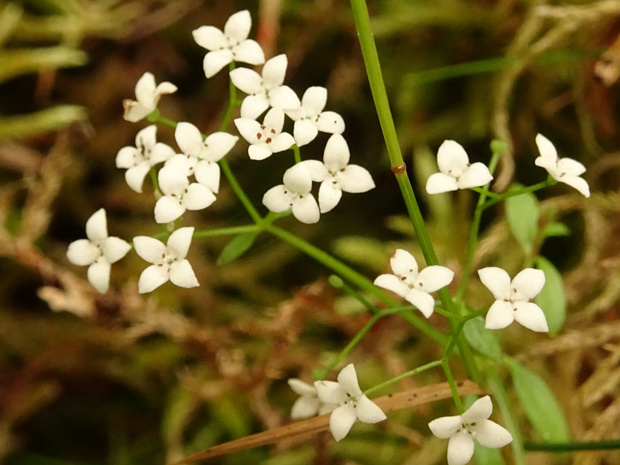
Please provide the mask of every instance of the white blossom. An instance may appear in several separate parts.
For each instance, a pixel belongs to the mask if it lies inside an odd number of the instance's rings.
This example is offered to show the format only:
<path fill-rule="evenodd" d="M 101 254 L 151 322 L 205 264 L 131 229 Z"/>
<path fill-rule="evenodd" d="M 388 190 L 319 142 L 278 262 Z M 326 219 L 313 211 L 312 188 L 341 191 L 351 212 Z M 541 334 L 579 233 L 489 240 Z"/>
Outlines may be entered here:
<path fill-rule="evenodd" d="M 184 227 L 178 229 L 171 234 L 166 245 L 156 239 L 146 236 L 139 236 L 134 238 L 134 246 L 138 255 L 146 261 L 153 264 L 142 272 L 138 284 L 140 293 L 149 293 L 169 280 L 174 284 L 180 287 L 189 288 L 199 286 L 198 282 L 189 261 L 185 258 L 188 252 L 194 229 L 193 227 Z"/>
<path fill-rule="evenodd" d="M 177 89 L 175 85 L 169 82 L 163 82 L 157 85 L 153 74 L 147 71 L 138 81 L 135 87 L 137 101 L 127 99 L 123 101 L 124 111 L 123 119 L 132 122 L 136 122 L 144 118 L 155 110 L 161 96 L 167 94 L 175 93 Z"/>
<path fill-rule="evenodd" d="M 265 59 L 263 50 L 257 42 L 248 38 L 251 27 L 251 17 L 249 11 L 244 10 L 231 15 L 225 24 L 223 32 L 214 26 L 202 26 L 192 32 L 195 42 L 200 46 L 208 50 L 203 62 L 203 66 L 206 77 L 210 78 L 227 65 L 233 61 L 257 65 L 264 63 Z"/>
<path fill-rule="evenodd" d="M 454 277 L 454 272 L 446 267 L 436 265 L 427 267 L 420 271 L 414 257 L 408 252 L 398 248 L 390 262 L 394 274 L 383 274 L 375 279 L 374 284 L 378 286 L 389 290 L 404 298 L 419 309 L 427 319 L 433 314 L 435 302 L 430 294 L 448 285 Z"/>
<path fill-rule="evenodd" d="M 287 66 L 287 56 L 282 54 L 268 60 L 263 67 L 262 76 L 254 71 L 247 68 L 238 68 L 230 71 L 230 78 L 235 86 L 249 95 L 243 100 L 240 111 L 242 118 L 255 119 L 271 106 L 285 110 L 297 110 L 300 105 L 299 99 L 292 89 L 283 85 Z"/>
<path fill-rule="evenodd" d="M 349 149 L 345 139 L 339 134 L 334 134 L 329 138 L 324 151 L 324 162 L 313 160 L 308 160 L 301 163 L 310 171 L 313 181 L 321 183 L 319 190 L 319 204 L 321 213 L 325 213 L 333 209 L 341 199 L 343 191 L 350 193 L 359 193 L 366 192 L 376 187 L 369 172 L 363 167 L 352 164 L 348 164 L 350 157 Z"/>
<path fill-rule="evenodd" d="M 434 194 L 482 186 L 490 182 L 493 178 L 488 169 L 483 163 L 478 162 L 471 164 L 467 154 L 462 146 L 456 142 L 451 140 L 445 140 L 439 148 L 437 159 L 440 172 L 432 175 L 427 179 L 426 190 L 429 194 Z"/>
<path fill-rule="evenodd" d="M 315 86 L 307 89 L 304 94 L 301 101 L 301 105 L 299 109 L 286 111 L 286 114 L 295 122 L 293 134 L 297 145 L 301 147 L 315 139 L 319 131 L 334 134 L 342 134 L 345 128 L 345 124 L 343 118 L 338 113 L 330 111 L 323 111 L 327 100 L 327 88 Z"/>
<path fill-rule="evenodd" d="M 168 160 L 165 166 L 171 167 L 187 176 L 194 175 L 198 183 L 206 187 L 214 193 L 219 192 L 220 174 L 220 168 L 217 162 L 223 158 L 232 148 L 239 138 L 225 132 L 217 132 L 207 136 L 204 140 L 198 128 L 188 122 L 179 122 L 175 132 L 176 141 L 183 153 L 175 156 Z"/>
<path fill-rule="evenodd" d="M 376 423 L 386 419 L 385 413 L 360 390 L 354 365 L 350 363 L 339 372 L 337 382 L 327 381 L 315 381 L 315 385 L 318 397 L 323 403 L 337 406 L 332 412 L 330 418 L 330 429 L 336 441 L 340 441 L 346 436 L 357 419 L 365 423 Z"/>
<path fill-rule="evenodd" d="M 292 213 L 299 221 L 309 224 L 318 222 L 320 215 L 319 207 L 315 199 L 311 193 L 312 179 L 309 171 L 301 162 L 290 168 L 284 173 L 283 180 L 283 184 L 274 187 L 268 190 L 264 195 L 262 202 L 271 212 L 282 212 L 292 209 Z"/>
<path fill-rule="evenodd" d="M 88 239 L 81 239 L 73 242 L 68 246 L 67 257 L 70 262 L 79 266 L 89 266 L 87 274 L 89 281 L 98 292 L 104 293 L 108 290 L 109 284 L 111 265 L 124 257 L 131 248 L 130 244 L 120 238 L 108 236 L 106 213 L 102 207 L 92 215 L 86 222 L 86 234 Z"/>
<path fill-rule="evenodd" d="M 444 417 L 433 420 L 428 425 L 434 435 L 442 439 L 449 439 L 447 457 L 449 465 L 463 465 L 469 462 L 474 452 L 474 439 L 484 447 L 495 448 L 500 448 L 512 442 L 512 436 L 506 429 L 489 419 L 493 408 L 490 396 L 486 396 L 473 403 L 469 409 L 461 415 Z"/>
<path fill-rule="evenodd" d="M 317 391 L 315 386 L 304 382 L 296 378 L 292 378 L 287 381 L 293 391 L 300 396 L 293 405 L 291 412 L 291 418 L 294 420 L 306 419 L 316 415 L 322 415 L 333 411 L 338 405 L 326 404 L 321 401 L 318 396 Z"/>
<path fill-rule="evenodd" d="M 590 194 L 589 185 L 584 179 L 580 177 L 586 170 L 583 164 L 570 158 L 559 158 L 555 147 L 549 139 L 539 133 L 536 137 L 536 143 L 540 152 L 540 156 L 536 158 L 535 164 L 546 169 L 551 176 L 557 181 L 565 183 L 574 188 L 587 198 Z"/>
<path fill-rule="evenodd" d="M 289 134 L 282 131 L 284 123 L 284 113 L 281 109 L 273 108 L 265 115 L 263 125 L 251 118 L 238 118 L 234 121 L 236 126 L 240 133 L 250 145 L 248 149 L 249 157 L 254 160 L 262 160 L 268 158 L 274 153 L 280 152 L 289 149 L 295 143 L 293 137 Z"/>
<path fill-rule="evenodd" d="M 175 220 L 181 216 L 187 210 L 200 210 L 206 208 L 214 202 L 216 198 L 212 191 L 208 188 L 198 183 L 190 183 L 186 175 L 174 167 L 168 167 L 164 166 L 159 172 L 158 178 L 159 182 L 159 187 L 164 195 L 156 202 L 154 213 L 156 222 L 159 223 L 167 223 Z"/>
<path fill-rule="evenodd" d="M 151 125 L 137 132 L 135 140 L 136 147 L 127 146 L 119 150 L 116 159 L 116 168 L 127 169 L 125 176 L 126 181 L 130 188 L 137 192 L 141 193 L 144 179 L 152 166 L 165 161 L 172 157 L 175 153 L 173 149 L 166 144 L 156 141 L 156 136 L 157 126 Z"/>
<path fill-rule="evenodd" d="M 527 268 L 518 273 L 512 280 L 506 271 L 497 267 L 487 267 L 477 271 L 482 282 L 491 292 L 496 300 L 491 306 L 487 315 L 485 327 L 491 329 L 500 329 L 509 325 L 515 320 L 525 327 L 538 332 L 548 332 L 548 326 L 545 316 L 541 308 L 530 300 L 539 294 L 545 283 L 545 275 L 542 270 Z"/>

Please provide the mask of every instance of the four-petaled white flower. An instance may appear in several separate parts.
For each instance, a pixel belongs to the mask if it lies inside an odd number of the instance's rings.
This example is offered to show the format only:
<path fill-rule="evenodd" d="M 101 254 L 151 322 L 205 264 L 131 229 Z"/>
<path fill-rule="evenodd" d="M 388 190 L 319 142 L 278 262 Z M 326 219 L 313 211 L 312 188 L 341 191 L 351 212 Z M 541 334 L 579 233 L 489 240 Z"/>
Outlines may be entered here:
<path fill-rule="evenodd" d="M 146 261 L 153 264 L 142 272 L 138 284 L 140 293 L 149 293 L 169 280 L 174 284 L 180 287 L 188 288 L 200 286 L 189 261 L 185 258 L 188 252 L 194 229 L 193 227 L 184 227 L 178 229 L 171 234 L 166 245 L 156 239 L 145 236 L 134 237 L 134 246 L 138 255 Z"/>
<path fill-rule="evenodd" d="M 319 190 L 319 198 L 320 212 L 325 213 L 333 209 L 341 199 L 342 192 L 357 193 L 366 192 L 376 187 L 369 172 L 364 168 L 357 165 L 349 164 L 350 154 L 346 140 L 339 134 L 334 134 L 329 138 L 324 151 L 324 163 L 316 160 L 308 160 L 301 163 L 310 171 L 313 181 L 321 183 Z"/>
<path fill-rule="evenodd" d="M 330 418 L 330 429 L 336 441 L 340 441 L 346 436 L 357 419 L 365 423 L 376 423 L 386 419 L 385 413 L 360 390 L 354 365 L 350 363 L 340 371 L 337 378 L 338 382 L 326 381 L 315 381 L 315 385 L 319 399 L 325 404 L 338 405 L 332 412 Z"/>
<path fill-rule="evenodd" d="M 316 138 L 319 131 L 334 134 L 342 134 L 345 128 L 345 124 L 343 118 L 338 113 L 330 111 L 323 111 L 327 100 L 327 89 L 323 87 L 315 86 L 307 89 L 304 94 L 301 101 L 301 105 L 299 109 L 286 111 L 286 114 L 295 122 L 293 134 L 297 145 L 302 146 L 307 144 Z"/>
<path fill-rule="evenodd" d="M 253 65 L 263 64 L 265 60 L 263 50 L 257 42 L 248 38 L 251 27 L 251 17 L 249 11 L 244 10 L 231 15 L 225 24 L 223 32 L 213 26 L 202 26 L 192 32 L 195 42 L 200 46 L 209 50 L 204 59 L 203 66 L 206 77 L 210 78 L 232 61 L 247 63 Z"/>
<path fill-rule="evenodd" d="M 493 178 L 488 169 L 483 163 L 478 162 L 471 164 L 467 154 L 462 146 L 456 142 L 451 140 L 445 140 L 439 148 L 437 159 L 440 172 L 432 175 L 427 179 L 426 190 L 429 194 L 434 194 L 482 186 L 490 182 Z"/>
<path fill-rule="evenodd" d="M 147 71 L 138 81 L 135 87 L 137 101 L 127 99 L 123 100 L 124 112 L 123 118 L 128 121 L 132 122 L 136 122 L 144 118 L 155 110 L 161 96 L 165 94 L 170 94 L 176 92 L 177 88 L 175 85 L 169 82 L 163 82 L 157 85 L 153 74 Z"/>
<path fill-rule="evenodd" d="M 248 95 L 242 102 L 240 113 L 242 118 L 255 119 L 271 106 L 285 110 L 295 110 L 299 108 L 300 104 L 299 98 L 291 88 L 283 85 L 287 64 L 287 56 L 282 54 L 268 60 L 263 66 L 262 77 L 254 71 L 247 68 L 238 68 L 230 71 L 230 77 L 234 85 Z"/>
<path fill-rule="evenodd" d="M 378 286 L 389 290 L 404 298 L 419 309 L 427 319 L 434 311 L 434 300 L 430 293 L 442 288 L 449 284 L 454 276 L 454 272 L 446 267 L 436 265 L 427 267 L 419 272 L 415 258 L 408 252 L 398 248 L 390 262 L 394 274 L 383 274 L 375 279 L 374 284 Z"/>
<path fill-rule="evenodd" d="M 311 174 L 304 164 L 300 163 L 295 165 L 287 170 L 284 174 L 283 179 L 283 184 L 271 188 L 264 194 L 262 202 L 270 211 L 278 213 L 292 209 L 293 216 L 303 223 L 309 224 L 318 222 L 320 215 L 319 207 L 315 199 L 311 193 L 312 181 Z"/>
<path fill-rule="evenodd" d="M 248 153 L 250 158 L 254 160 L 263 160 L 275 153 L 289 149 L 295 143 L 293 137 L 289 134 L 282 131 L 284 123 L 284 113 L 281 109 L 273 108 L 266 114 L 262 125 L 252 118 L 238 118 L 234 121 L 236 126 L 240 133 L 249 143 Z"/>
<path fill-rule="evenodd" d="M 485 327 L 489 329 L 501 329 L 509 325 L 515 320 L 525 327 L 537 332 L 548 332 L 548 326 L 545 316 L 541 308 L 530 300 L 539 294 L 545 283 L 545 275 L 542 270 L 527 268 L 518 273 L 512 280 L 506 271 L 497 267 L 487 267 L 477 271 L 482 282 L 491 292 L 496 300 L 491 306 L 487 315 Z"/>
<path fill-rule="evenodd" d="M 469 409 L 461 415 L 444 417 L 433 420 L 428 425 L 434 435 L 442 439 L 449 439 L 447 457 L 449 465 L 463 465 L 469 462 L 474 452 L 474 439 L 484 447 L 499 448 L 509 444 L 512 440 L 512 436 L 506 429 L 489 419 L 493 408 L 490 396 L 486 396 L 473 403 Z"/>
<path fill-rule="evenodd" d="M 230 151 L 239 138 L 225 132 L 217 132 L 207 136 L 204 140 L 198 128 L 188 122 L 179 122 L 175 132 L 176 141 L 183 153 L 175 156 L 168 160 L 165 166 L 171 167 L 187 176 L 194 175 L 198 183 L 206 187 L 214 193 L 218 193 L 220 180 L 220 169 L 217 162 L 221 159 Z"/>
<path fill-rule="evenodd" d="M 181 216 L 187 210 L 200 210 L 206 208 L 214 202 L 216 198 L 212 191 L 208 188 L 198 183 L 190 183 L 188 179 L 184 174 L 173 167 L 168 167 L 164 166 L 159 172 L 158 178 L 159 182 L 159 187 L 164 195 L 156 203 L 154 212 L 156 223 L 167 223 L 175 220 Z"/>
<path fill-rule="evenodd" d="M 338 405 L 326 404 L 321 401 L 318 396 L 316 387 L 300 380 L 296 378 L 294 378 L 287 381 L 292 390 L 300 396 L 295 402 L 291 411 L 291 418 L 294 420 L 306 419 L 316 415 L 321 415 L 326 414 L 334 410 Z"/>
<path fill-rule="evenodd" d="M 124 257 L 131 248 L 127 242 L 117 237 L 108 237 L 106 211 L 101 208 L 92 215 L 86 222 L 86 234 L 88 238 L 75 241 L 70 244 L 67 251 L 67 257 L 70 262 L 79 266 L 89 266 L 87 274 L 89 281 L 98 292 L 104 293 L 108 290 L 109 284 L 111 265 Z"/>
<path fill-rule="evenodd" d="M 565 183 L 574 188 L 587 198 L 590 194 L 589 185 L 584 179 L 580 177 L 586 170 L 583 164 L 575 160 L 568 158 L 559 158 L 555 147 L 551 141 L 539 133 L 536 137 L 536 143 L 540 152 L 540 156 L 536 158 L 535 164 L 546 169 L 551 176 L 557 181 Z"/>
<path fill-rule="evenodd" d="M 166 144 L 156 141 L 156 135 L 157 127 L 153 124 L 137 132 L 135 140 L 136 146 L 134 147 L 128 146 L 121 149 L 118 153 L 116 159 L 116 168 L 127 169 L 125 176 L 126 181 L 130 188 L 139 193 L 142 193 L 142 185 L 145 177 L 152 166 L 165 161 L 174 156 L 174 150 Z"/>

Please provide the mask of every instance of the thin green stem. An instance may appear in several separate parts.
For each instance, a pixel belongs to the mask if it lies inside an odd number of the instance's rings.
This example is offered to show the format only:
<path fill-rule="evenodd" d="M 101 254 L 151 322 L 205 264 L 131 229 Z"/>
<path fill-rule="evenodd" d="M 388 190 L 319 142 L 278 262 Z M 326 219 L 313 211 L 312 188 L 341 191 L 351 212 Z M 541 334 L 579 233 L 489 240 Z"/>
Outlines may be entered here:
<path fill-rule="evenodd" d="M 239 103 L 237 102 L 236 89 L 231 79 L 229 82 L 229 103 L 224 117 L 221 125 L 220 126 L 220 131 L 226 131 L 234 113 Z M 235 70 L 235 63 L 234 61 L 229 64 L 229 72 Z"/>
<path fill-rule="evenodd" d="M 262 226 L 254 224 L 252 225 L 248 225 L 231 227 L 208 230 L 195 231 L 192 238 L 203 238 L 226 235 L 234 235 L 246 233 L 251 232 L 258 232 L 262 230 Z"/>
<path fill-rule="evenodd" d="M 331 275 L 328 279 L 329 283 L 334 287 L 342 291 L 348 295 L 356 299 L 373 314 L 376 314 L 381 312 L 376 306 L 370 303 L 367 299 L 354 289 L 342 280 L 343 279 L 336 275 Z"/>
<path fill-rule="evenodd" d="M 292 147 L 292 148 L 294 152 L 294 156 L 295 164 L 300 163 L 301 161 L 300 149 L 298 145 L 294 144 Z"/>
<path fill-rule="evenodd" d="M 367 395 L 385 388 L 403 379 L 413 376 L 422 372 L 438 366 L 442 364 L 442 360 L 438 360 L 426 364 L 402 374 L 370 388 L 364 391 L 364 394 Z"/>
<path fill-rule="evenodd" d="M 447 359 L 443 358 L 441 361 L 441 365 L 451 390 L 452 396 L 456 406 L 459 413 L 463 413 L 464 410 L 462 401 L 459 396 L 457 387 L 451 370 Z"/>
<path fill-rule="evenodd" d="M 557 453 L 568 452 L 598 450 L 616 450 L 620 449 L 620 439 L 614 439 L 616 440 L 583 442 L 559 443 L 536 443 L 526 442 L 524 445 L 525 450 L 530 451 L 559 452 Z"/>
<path fill-rule="evenodd" d="M 496 194 L 496 196 L 485 203 L 482 208 L 485 209 L 495 204 L 508 198 L 513 197 L 532 192 L 551 186 L 557 183 L 555 179 L 548 175 L 548 179 L 539 183 L 533 185 L 510 190 L 504 193 L 500 194 Z"/>

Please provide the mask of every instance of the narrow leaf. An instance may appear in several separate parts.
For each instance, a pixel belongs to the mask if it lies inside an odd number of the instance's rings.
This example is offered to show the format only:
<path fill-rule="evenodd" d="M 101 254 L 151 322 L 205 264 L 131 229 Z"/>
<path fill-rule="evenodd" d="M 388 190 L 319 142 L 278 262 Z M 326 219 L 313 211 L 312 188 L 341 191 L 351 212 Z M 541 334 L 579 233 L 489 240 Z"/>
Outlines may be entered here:
<path fill-rule="evenodd" d="M 235 260 L 245 253 L 253 244 L 259 232 L 252 231 L 236 235 L 224 248 L 217 259 L 218 264 L 226 264 Z"/>
<path fill-rule="evenodd" d="M 538 268 L 544 271 L 546 280 L 545 285 L 536 299 L 537 304 L 540 306 L 544 313 L 549 327 L 549 333 L 553 335 L 558 333 L 562 327 L 566 316 L 566 298 L 562 279 L 561 275 L 554 265 L 545 258 L 540 256 L 535 259 Z"/>
<path fill-rule="evenodd" d="M 542 234 L 543 238 L 549 237 L 568 236 L 571 234 L 570 229 L 564 223 L 558 222 L 552 222 L 545 225 L 542 230 Z"/>
<path fill-rule="evenodd" d="M 506 214 L 510 229 L 519 244 L 527 255 L 531 254 L 538 229 L 539 211 L 539 206 L 538 201 L 535 195 L 531 193 L 526 193 L 506 199 Z"/>
<path fill-rule="evenodd" d="M 534 428 L 538 433 L 543 441 L 550 442 L 564 443 L 570 441 L 570 431 L 564 413 L 550 388 L 541 377 L 517 362 L 511 361 L 509 365 L 516 392 L 525 413 Z"/>
<path fill-rule="evenodd" d="M 477 351 L 493 360 L 499 361 L 502 356 L 502 351 L 495 332 L 485 329 L 485 319 L 480 316 L 466 322 L 463 328 L 465 336 L 469 344 Z"/>

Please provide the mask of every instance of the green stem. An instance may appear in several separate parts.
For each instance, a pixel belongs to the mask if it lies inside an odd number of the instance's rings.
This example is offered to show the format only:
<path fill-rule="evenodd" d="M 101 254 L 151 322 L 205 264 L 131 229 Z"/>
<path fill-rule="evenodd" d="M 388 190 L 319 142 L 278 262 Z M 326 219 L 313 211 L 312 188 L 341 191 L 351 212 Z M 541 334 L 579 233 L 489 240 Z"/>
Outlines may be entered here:
<path fill-rule="evenodd" d="M 251 232 L 258 232 L 262 230 L 261 226 L 256 224 L 252 225 L 248 225 L 222 228 L 211 230 L 207 230 L 195 231 L 192 238 L 204 238 L 216 236 L 229 235 L 234 235 L 246 233 Z"/>
<path fill-rule="evenodd" d="M 460 398 L 456 384 L 447 359 L 443 358 L 441 361 L 441 365 L 451 390 L 452 396 L 458 411 L 461 415 L 464 411 L 463 404 Z"/>
<path fill-rule="evenodd" d="M 300 148 L 295 143 L 292 147 L 292 148 L 294 152 L 294 156 L 295 164 L 300 163 L 301 161 Z"/>
<path fill-rule="evenodd" d="M 221 125 L 220 126 L 220 131 L 226 131 L 234 113 L 239 103 L 237 102 L 236 89 L 231 79 L 229 82 L 229 103 L 224 117 Z M 235 70 L 235 63 L 234 61 L 229 64 L 229 72 Z"/>
<path fill-rule="evenodd" d="M 433 368 L 442 364 L 442 360 L 438 360 L 426 364 L 402 374 L 370 388 L 362 392 L 367 395 L 380 390 L 393 384 L 403 379 L 413 376 L 429 369 Z"/>
<path fill-rule="evenodd" d="M 484 204 L 482 208 L 485 209 L 495 204 L 508 198 L 513 197 L 532 192 L 551 186 L 557 183 L 555 179 L 548 175 L 548 179 L 539 183 L 533 185 L 510 190 L 502 194 L 496 194 L 496 196 Z"/>
<path fill-rule="evenodd" d="M 614 439 L 616 440 L 583 442 L 559 443 L 532 443 L 528 442 L 524 444 L 525 450 L 532 451 L 559 452 L 558 453 L 570 451 L 608 450 L 615 450 L 620 449 L 620 439 Z"/>

